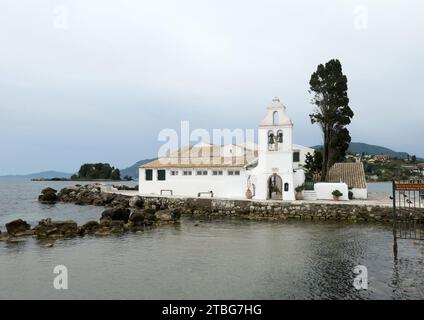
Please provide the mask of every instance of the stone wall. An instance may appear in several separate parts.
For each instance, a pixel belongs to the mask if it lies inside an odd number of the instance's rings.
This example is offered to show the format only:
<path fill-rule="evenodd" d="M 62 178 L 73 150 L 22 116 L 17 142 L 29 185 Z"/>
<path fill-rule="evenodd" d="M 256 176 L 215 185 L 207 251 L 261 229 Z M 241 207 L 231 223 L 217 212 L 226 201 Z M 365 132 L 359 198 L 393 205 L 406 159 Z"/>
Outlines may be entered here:
<path fill-rule="evenodd" d="M 209 216 L 218 216 L 237 217 L 254 220 L 283 220 L 290 219 L 352 221 L 385 222 L 391 222 L 393 213 L 391 207 L 381 206 L 343 204 L 339 202 L 334 204 L 328 203 L 286 202 L 253 201 L 245 200 L 228 200 L 208 198 L 188 198 L 142 197 L 145 201 L 146 207 L 180 207 L 185 214 Z M 399 219 L 409 216 L 409 211 L 398 210 L 399 215 Z M 418 217 L 424 218 L 424 209 L 416 211 Z"/>
<path fill-rule="evenodd" d="M 303 201 L 289 202 L 246 200 L 236 200 L 212 198 L 169 197 L 161 196 L 137 196 L 145 209 L 161 210 L 166 209 L 178 209 L 183 214 L 206 216 L 237 217 L 254 220 L 260 220 L 264 219 L 271 220 L 301 219 L 308 220 L 364 221 L 391 222 L 393 213 L 390 206 L 352 203 L 340 201 L 314 202 Z M 72 202 L 81 205 L 95 205 L 116 208 L 130 208 L 131 196 L 120 193 L 111 193 L 94 184 L 86 186 L 76 186 L 63 189 L 56 195 L 55 193 L 49 196 L 54 190 L 45 189 L 38 201 L 50 203 L 52 201 Z M 410 211 L 405 210 L 398 210 L 400 220 L 410 217 Z M 414 211 L 414 216 L 424 220 L 424 208 Z"/>

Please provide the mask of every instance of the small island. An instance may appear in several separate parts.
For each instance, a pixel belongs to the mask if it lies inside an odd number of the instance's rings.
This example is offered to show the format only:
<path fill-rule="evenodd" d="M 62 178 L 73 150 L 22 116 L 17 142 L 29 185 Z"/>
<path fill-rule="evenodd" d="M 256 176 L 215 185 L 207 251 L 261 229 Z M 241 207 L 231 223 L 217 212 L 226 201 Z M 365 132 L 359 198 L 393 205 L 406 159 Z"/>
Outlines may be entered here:
<path fill-rule="evenodd" d="M 92 164 L 88 163 L 81 166 L 78 173 L 73 175 L 69 178 L 63 178 L 57 177 L 48 179 L 42 178 L 35 178 L 30 181 L 123 181 L 121 180 L 130 181 L 134 179 L 132 177 L 128 176 L 121 178 L 121 174 L 119 169 L 114 167 L 107 163 L 98 163 Z"/>

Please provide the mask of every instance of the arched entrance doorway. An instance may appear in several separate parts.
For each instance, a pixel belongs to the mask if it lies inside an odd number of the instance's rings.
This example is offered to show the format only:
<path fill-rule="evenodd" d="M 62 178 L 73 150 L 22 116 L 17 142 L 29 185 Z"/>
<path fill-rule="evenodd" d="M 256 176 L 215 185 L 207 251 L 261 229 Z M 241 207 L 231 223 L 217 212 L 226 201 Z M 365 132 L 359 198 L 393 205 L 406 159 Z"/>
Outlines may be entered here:
<path fill-rule="evenodd" d="M 268 182 L 268 189 L 267 196 L 269 200 L 282 200 L 282 190 L 283 184 L 282 179 L 279 175 L 275 174 L 274 174 L 269 177 Z"/>

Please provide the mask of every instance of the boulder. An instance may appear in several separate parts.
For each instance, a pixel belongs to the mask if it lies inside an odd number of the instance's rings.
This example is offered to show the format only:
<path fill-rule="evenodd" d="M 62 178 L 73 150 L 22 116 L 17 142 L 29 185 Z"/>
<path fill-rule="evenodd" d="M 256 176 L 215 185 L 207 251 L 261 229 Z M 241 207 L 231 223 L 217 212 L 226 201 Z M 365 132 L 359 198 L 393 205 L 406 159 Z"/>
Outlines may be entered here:
<path fill-rule="evenodd" d="M 44 188 L 41 192 L 41 194 L 46 195 L 44 194 L 53 193 L 57 193 L 57 190 L 54 189 L 49 187 Z"/>
<path fill-rule="evenodd" d="M 134 210 L 131 214 L 129 218 L 129 221 L 135 226 L 139 226 L 144 224 L 145 219 L 146 219 L 144 210 Z"/>
<path fill-rule="evenodd" d="M 149 224 L 149 225 L 153 223 L 153 222 L 157 220 L 155 213 L 156 213 L 156 210 L 149 208 L 143 210 L 145 217 L 145 224 Z"/>
<path fill-rule="evenodd" d="M 100 224 L 96 221 L 90 221 L 86 223 L 79 228 L 79 232 L 77 232 L 81 235 L 94 233 L 96 231 L 100 228 Z"/>
<path fill-rule="evenodd" d="M 48 193 L 41 194 L 38 199 L 39 201 L 40 202 L 44 204 L 53 204 L 57 202 L 58 200 L 56 193 L 52 192 L 46 192 Z"/>
<path fill-rule="evenodd" d="M 129 199 L 126 197 L 122 195 L 115 195 L 115 196 L 114 200 L 110 203 L 110 206 L 115 207 L 129 207 Z"/>
<path fill-rule="evenodd" d="M 110 193 L 105 193 L 101 195 L 102 200 L 106 206 L 106 204 L 108 204 L 113 203 L 111 202 L 115 199 L 115 195 Z"/>
<path fill-rule="evenodd" d="M 79 192 L 81 188 L 81 186 L 73 186 L 65 188 L 64 188 L 60 190 L 57 196 L 60 201 L 68 202 L 73 201 L 73 197 L 75 197 Z"/>
<path fill-rule="evenodd" d="M 5 241 L 9 240 L 9 235 L 6 233 L 1 233 L 0 236 L 0 241 Z"/>
<path fill-rule="evenodd" d="M 181 215 L 181 211 L 179 208 L 175 208 L 173 209 L 166 209 L 157 211 L 155 214 L 156 219 L 160 221 L 175 221 L 179 219 Z"/>
<path fill-rule="evenodd" d="M 124 232 L 124 222 L 120 220 L 114 220 L 110 221 L 110 228 L 112 233 L 120 233 Z"/>
<path fill-rule="evenodd" d="M 162 221 L 172 221 L 173 219 L 172 215 L 170 211 L 171 210 L 160 210 L 156 212 L 155 215 L 157 219 L 157 220 Z"/>
<path fill-rule="evenodd" d="M 171 210 L 170 208 L 171 214 L 172 214 L 174 219 L 176 220 L 180 219 L 182 210 L 181 208 L 172 208 Z"/>
<path fill-rule="evenodd" d="M 119 208 L 114 208 L 105 210 L 102 214 L 102 219 L 106 218 L 110 218 L 110 220 L 116 220 L 123 221 L 126 223 L 128 222 L 131 211 L 128 209 L 126 209 L 121 207 Z"/>
<path fill-rule="evenodd" d="M 141 197 L 137 196 L 135 196 L 129 200 L 129 206 L 132 208 L 142 209 L 144 206 L 144 201 Z"/>
<path fill-rule="evenodd" d="M 29 224 L 21 219 L 17 219 L 19 220 L 15 220 L 6 224 L 7 233 L 14 236 L 17 235 L 25 234 L 31 228 Z"/>
<path fill-rule="evenodd" d="M 53 238 L 58 237 L 72 237 L 78 235 L 78 227 L 76 222 L 72 221 L 53 221 L 50 219 L 45 219 L 40 221 L 38 225 L 34 229 L 34 233 L 38 238 L 51 237 Z"/>
<path fill-rule="evenodd" d="M 85 189 L 85 190 L 82 191 L 78 193 L 75 199 L 75 204 L 78 205 L 91 205 L 94 201 L 96 197 L 97 196 L 93 193 Z"/>
<path fill-rule="evenodd" d="M 92 205 L 97 206 L 103 206 L 105 205 L 101 197 L 94 199 Z"/>
<path fill-rule="evenodd" d="M 111 226 L 110 225 L 111 219 L 108 217 L 104 217 L 106 218 L 101 218 L 100 221 L 100 227 L 102 228 Z"/>
<path fill-rule="evenodd" d="M 96 236 L 109 236 L 111 234 L 111 230 L 108 228 L 102 228 L 98 230 L 95 233 Z"/>

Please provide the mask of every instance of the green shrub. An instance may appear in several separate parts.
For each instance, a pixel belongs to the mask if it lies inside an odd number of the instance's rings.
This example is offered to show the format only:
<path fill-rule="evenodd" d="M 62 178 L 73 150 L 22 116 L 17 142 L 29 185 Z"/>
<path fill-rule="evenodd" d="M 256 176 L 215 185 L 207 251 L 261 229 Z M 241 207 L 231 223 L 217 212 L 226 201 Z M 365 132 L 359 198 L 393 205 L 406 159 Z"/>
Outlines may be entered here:
<path fill-rule="evenodd" d="M 344 195 L 338 190 L 334 190 L 332 193 L 332 195 L 336 197 L 340 197 Z"/>

